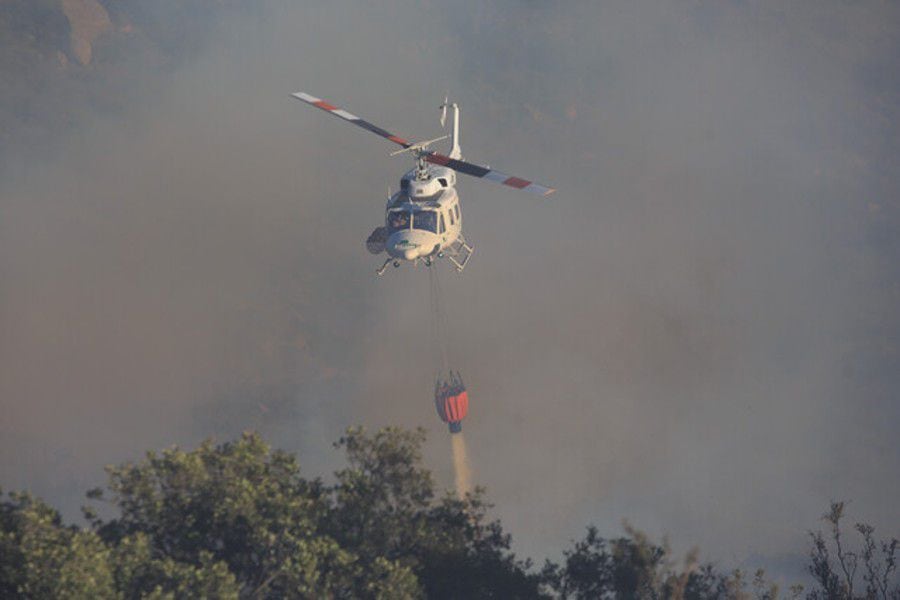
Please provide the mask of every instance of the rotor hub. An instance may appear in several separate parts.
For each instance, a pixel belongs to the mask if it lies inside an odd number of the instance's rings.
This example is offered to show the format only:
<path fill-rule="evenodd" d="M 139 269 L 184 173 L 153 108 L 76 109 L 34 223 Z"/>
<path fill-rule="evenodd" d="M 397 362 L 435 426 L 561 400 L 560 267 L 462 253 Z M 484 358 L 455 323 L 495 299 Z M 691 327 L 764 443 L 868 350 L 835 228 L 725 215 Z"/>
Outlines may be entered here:
<path fill-rule="evenodd" d="M 425 158 L 427 153 L 424 149 L 416 152 L 416 169 L 415 176 L 417 181 L 427 181 L 431 176 L 429 172 Z"/>

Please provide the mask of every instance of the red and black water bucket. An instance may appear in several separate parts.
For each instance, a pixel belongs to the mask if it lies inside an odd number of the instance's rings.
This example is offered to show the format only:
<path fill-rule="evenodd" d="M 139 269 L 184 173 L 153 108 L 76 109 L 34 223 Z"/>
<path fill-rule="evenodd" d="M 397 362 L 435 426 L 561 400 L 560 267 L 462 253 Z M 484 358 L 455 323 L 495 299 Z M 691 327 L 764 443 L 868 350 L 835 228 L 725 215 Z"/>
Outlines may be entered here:
<path fill-rule="evenodd" d="M 436 385 L 435 402 L 437 412 L 442 421 L 447 422 L 451 433 L 461 433 L 461 422 L 467 414 L 469 400 L 467 392 L 460 377 L 451 373 L 450 380 L 445 382 L 439 380 Z"/>

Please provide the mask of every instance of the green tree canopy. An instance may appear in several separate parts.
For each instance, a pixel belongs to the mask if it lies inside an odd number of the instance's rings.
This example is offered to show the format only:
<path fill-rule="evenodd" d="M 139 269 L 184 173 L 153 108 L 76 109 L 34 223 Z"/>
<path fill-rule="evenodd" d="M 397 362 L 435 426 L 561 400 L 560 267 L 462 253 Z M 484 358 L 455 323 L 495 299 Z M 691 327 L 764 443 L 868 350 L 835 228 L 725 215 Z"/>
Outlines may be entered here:
<path fill-rule="evenodd" d="M 0 501 L 0 598 L 192 599 L 357 598 L 515 598 L 716 600 L 754 598 L 760 600 L 801 596 L 799 586 L 783 594 L 759 571 L 750 579 L 739 571 L 721 572 L 713 563 L 699 564 L 696 550 L 677 560 L 666 543 L 657 543 L 627 524 L 624 537 L 606 539 L 593 527 L 565 553 L 560 565 L 549 561 L 539 573 L 510 550 L 510 538 L 497 520 L 490 520 L 482 489 L 461 500 L 439 490 L 421 460 L 424 432 L 387 428 L 373 434 L 353 427 L 334 445 L 346 454 L 347 466 L 335 473 L 332 484 L 302 476 L 296 456 L 270 448 L 257 434 L 247 433 L 237 440 L 218 445 L 208 440 L 193 450 L 173 449 L 147 453 L 142 460 L 108 468 L 108 486 L 87 493 L 93 502 L 108 502 L 109 519 L 86 507 L 87 527 L 65 526 L 56 510 L 26 493 L 10 493 Z M 857 524 L 862 548 L 852 550 L 840 527 L 844 504 L 836 503 L 825 517 L 829 534 L 813 533 L 809 571 L 816 584 L 804 595 L 811 600 L 898 600 L 900 592 L 896 582 L 896 540 L 878 541 L 869 525 Z"/>
<path fill-rule="evenodd" d="M 87 507 L 88 528 L 66 527 L 55 510 L 25 494 L 9 494 L 0 511 L 0 593 L 1 597 L 60 598 L 451 598 L 538 598 L 539 577 L 509 551 L 509 539 L 498 522 L 488 522 L 481 490 L 461 502 L 448 493 L 439 494 L 420 454 L 425 432 L 388 428 L 371 435 L 361 428 L 351 428 L 335 445 L 347 454 L 347 467 L 335 473 L 335 483 L 327 486 L 318 478 L 303 478 L 296 456 L 270 448 L 257 434 L 247 433 L 235 441 L 217 445 L 208 440 L 192 451 L 177 448 L 147 453 L 142 460 L 108 468 L 108 485 L 87 494 L 92 501 L 110 504 L 114 517 L 105 519 Z"/>

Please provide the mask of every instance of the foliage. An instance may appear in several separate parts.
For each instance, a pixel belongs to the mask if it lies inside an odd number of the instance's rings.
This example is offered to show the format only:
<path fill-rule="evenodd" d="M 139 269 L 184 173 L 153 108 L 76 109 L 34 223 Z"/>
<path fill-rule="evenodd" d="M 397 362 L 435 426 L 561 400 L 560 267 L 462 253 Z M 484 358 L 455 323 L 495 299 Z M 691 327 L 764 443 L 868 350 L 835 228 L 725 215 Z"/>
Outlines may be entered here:
<path fill-rule="evenodd" d="M 424 430 L 409 432 L 387 427 L 370 437 L 360 428 L 351 428 L 335 446 L 345 449 L 350 467 L 336 473 L 337 483 L 332 490 L 334 503 L 328 522 L 329 532 L 345 547 L 353 548 L 364 566 L 382 558 L 393 560 L 413 572 L 426 596 L 436 598 L 520 598 L 537 596 L 537 576 L 527 574 L 528 563 L 517 561 L 509 550 L 510 538 L 503 533 L 499 523 L 486 521 L 487 506 L 480 490 L 461 502 L 448 494 L 436 501 L 434 484 L 430 472 L 422 467 L 420 449 L 424 439 Z"/>
<path fill-rule="evenodd" d="M 420 464 L 424 432 L 388 428 L 371 435 L 353 428 L 335 445 L 347 453 L 348 466 L 336 473 L 333 486 L 302 477 L 295 456 L 269 448 L 258 435 L 247 433 L 236 441 L 218 445 L 208 441 L 191 451 L 174 448 L 148 453 L 142 460 L 109 468 L 107 489 L 88 492 L 90 500 L 110 503 L 116 517 L 102 520 L 93 508 L 84 509 L 89 528 L 64 527 L 56 511 L 25 494 L 10 494 L 0 513 L 0 596 L 43 598 L 301 598 L 538 597 L 538 576 L 509 551 L 509 538 L 497 522 L 488 522 L 480 491 L 462 502 L 447 494 L 438 499 L 430 472 Z"/>
<path fill-rule="evenodd" d="M 20 595 L 38 598 L 61 598 L 112 597 L 113 581 L 109 558 L 110 551 L 93 531 L 62 526 L 59 513 L 42 502 L 24 493 L 13 493 L 0 507 L 0 597 L 11 598 Z"/>
<path fill-rule="evenodd" d="M 103 520 L 91 507 L 84 510 L 89 527 L 65 526 L 56 510 L 26 493 L 10 493 L 0 503 L 0 597 L 38 598 L 183 599 L 194 598 L 495 598 L 761 600 L 801 596 L 799 585 L 784 594 L 758 570 L 751 578 L 740 571 L 722 572 L 712 563 L 700 564 L 696 549 L 677 560 L 665 539 L 659 544 L 628 524 L 622 537 L 606 539 L 593 527 L 565 553 L 561 565 L 548 561 L 539 573 L 510 551 L 510 538 L 498 521 L 491 521 L 481 488 L 461 501 L 448 493 L 439 495 L 430 472 L 421 464 L 424 432 L 387 428 L 372 434 L 353 427 L 334 445 L 346 454 L 347 466 L 335 473 L 333 485 L 302 477 L 296 457 L 271 448 L 251 432 L 232 442 L 216 445 L 208 440 L 192 451 L 177 448 L 147 453 L 142 460 L 108 468 L 108 486 L 87 493 L 92 502 L 108 502 L 115 517 Z M 826 516 L 830 534 L 813 533 L 809 570 L 816 584 L 806 595 L 809 600 L 900 599 L 896 579 L 897 540 L 877 541 L 870 525 L 857 524 L 863 547 L 849 550 L 840 527 L 844 504 L 835 502 Z"/>
<path fill-rule="evenodd" d="M 665 540 L 660 544 L 653 543 L 643 532 L 625 524 L 626 536 L 609 540 L 600 537 L 595 527 L 589 527 L 584 539 L 576 543 L 573 549 L 564 553 L 564 563 L 560 566 L 548 561 L 543 571 L 545 583 L 558 598 L 589 599 L 613 598 L 634 599 L 701 599 L 750 598 L 743 573 L 739 571 L 721 575 L 712 564 L 698 565 L 696 549 L 688 552 L 679 567 L 673 558 L 671 549 Z M 777 587 L 766 581 L 763 571 L 757 571 L 753 584 L 754 596 L 760 600 L 777 597 Z"/>
<path fill-rule="evenodd" d="M 246 434 L 239 440 L 216 447 L 208 441 L 192 452 L 173 448 L 160 454 L 149 453 L 143 461 L 109 469 L 111 500 L 122 515 L 106 523 L 95 519 L 94 526 L 108 542 L 116 546 L 129 536 L 140 535 L 148 543 L 151 556 L 164 556 L 192 566 L 221 561 L 235 577 L 242 598 L 346 596 L 359 579 L 366 589 L 381 590 L 387 585 L 408 585 L 408 581 L 388 562 L 377 562 L 369 572 L 361 574 L 356 556 L 322 531 L 322 523 L 330 509 L 327 492 L 319 481 L 302 479 L 295 457 L 269 448 L 256 434 Z"/>
<path fill-rule="evenodd" d="M 544 584 L 556 597 L 579 599 L 621 598 L 626 599 L 736 599 L 774 600 L 782 597 L 798 598 L 804 595 L 803 587 L 795 584 L 785 594 L 758 569 L 751 580 L 741 571 L 719 572 L 712 563 L 698 564 L 696 550 L 689 552 L 680 567 L 673 559 L 671 550 L 666 542 L 654 544 L 643 533 L 625 524 L 626 536 L 608 540 L 599 536 L 595 527 L 589 527 L 585 538 L 564 553 L 564 564 L 547 563 L 543 571 Z M 829 526 L 828 538 L 820 532 L 811 534 L 812 544 L 808 569 L 815 584 L 805 595 L 806 600 L 900 600 L 900 587 L 896 573 L 898 540 L 876 541 L 872 526 L 859 523 L 854 528 L 862 537 L 862 549 L 857 551 L 848 549 L 840 526 L 845 504 L 837 501 L 823 518 Z"/>
<path fill-rule="evenodd" d="M 832 502 L 829 512 L 821 518 L 828 524 L 828 538 L 821 532 L 810 533 L 812 547 L 810 553 L 809 571 L 819 587 L 807 596 L 812 600 L 853 600 L 859 598 L 870 600 L 900 600 L 900 582 L 896 582 L 897 552 L 900 542 L 895 538 L 877 542 L 874 537 L 874 530 L 869 524 L 857 523 L 854 528 L 862 537 L 862 550 L 856 551 L 847 548 L 841 527 L 845 506 L 844 502 Z"/>

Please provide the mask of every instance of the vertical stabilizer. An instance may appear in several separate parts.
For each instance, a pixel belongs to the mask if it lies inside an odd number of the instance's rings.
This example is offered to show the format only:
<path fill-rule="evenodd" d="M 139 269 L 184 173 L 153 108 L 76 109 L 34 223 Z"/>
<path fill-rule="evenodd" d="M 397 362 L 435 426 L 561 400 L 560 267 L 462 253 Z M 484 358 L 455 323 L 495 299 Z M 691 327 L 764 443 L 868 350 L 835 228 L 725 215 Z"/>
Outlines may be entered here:
<path fill-rule="evenodd" d="M 454 103 L 452 105 L 453 113 L 453 128 L 451 142 L 452 146 L 449 156 L 454 159 L 459 159 L 462 157 L 461 153 L 459 137 L 459 120 L 460 112 L 458 104 Z"/>
<path fill-rule="evenodd" d="M 447 108 L 452 108 L 453 112 L 453 118 L 451 142 L 451 150 L 448 157 L 455 159 L 460 159 L 462 158 L 459 140 L 459 116 L 460 112 L 458 104 L 454 103 L 450 104 L 445 96 L 445 101 L 440 107 L 442 111 L 440 123 L 444 128 Z"/>

